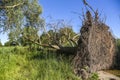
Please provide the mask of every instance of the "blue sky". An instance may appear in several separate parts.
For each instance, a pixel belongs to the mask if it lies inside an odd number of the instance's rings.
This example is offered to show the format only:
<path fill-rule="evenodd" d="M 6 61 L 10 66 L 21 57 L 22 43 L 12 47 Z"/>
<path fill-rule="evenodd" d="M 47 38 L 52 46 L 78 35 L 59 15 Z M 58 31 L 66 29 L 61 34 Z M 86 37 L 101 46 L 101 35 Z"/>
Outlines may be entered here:
<path fill-rule="evenodd" d="M 66 21 L 70 21 L 72 20 L 71 24 L 73 25 L 73 28 L 75 32 L 79 32 L 80 30 L 81 24 L 81 20 L 79 19 L 79 15 L 77 14 L 72 13 L 75 12 L 82 14 L 82 7 L 84 10 L 84 4 L 83 6 L 82 0 L 39 0 L 40 3 L 43 8 L 43 12 L 42 16 L 44 16 L 47 20 L 47 16 L 52 16 L 53 19 L 65 19 Z M 120 0 L 87 0 L 87 1 L 95 10 L 98 9 L 101 15 L 101 19 L 102 18 L 106 17 L 106 21 L 105 22 L 110 28 L 113 33 L 114 36 L 115 34 L 115 37 L 120 38 L 120 31 L 119 33 L 120 27 L 120 5 L 119 7 L 120 3 Z"/>
<path fill-rule="evenodd" d="M 69 23 L 74 26 L 73 27 L 73 28 L 75 32 L 79 32 L 81 27 L 81 20 L 79 19 L 79 15 L 77 14 L 72 13 L 74 12 L 78 12 L 76 13 L 82 14 L 82 7 L 84 10 L 84 4 L 83 6 L 82 0 L 39 0 L 39 2 L 43 9 L 43 12 L 41 16 L 45 18 L 47 22 L 48 20 L 49 22 L 48 16 L 49 16 L 53 17 L 51 18 L 55 20 L 59 19 L 63 19 L 67 21 L 66 22 L 72 21 Z M 103 17 L 106 16 L 106 22 L 105 22 L 110 28 L 113 33 L 113 34 L 116 38 L 120 38 L 120 5 L 119 7 L 120 3 L 120 0 L 87 0 L 87 1 L 95 10 L 98 9 L 101 14 L 101 18 L 105 18 Z M 7 35 L 5 34 L 0 34 L 0 38 L 2 43 L 6 42 L 7 40 Z"/>

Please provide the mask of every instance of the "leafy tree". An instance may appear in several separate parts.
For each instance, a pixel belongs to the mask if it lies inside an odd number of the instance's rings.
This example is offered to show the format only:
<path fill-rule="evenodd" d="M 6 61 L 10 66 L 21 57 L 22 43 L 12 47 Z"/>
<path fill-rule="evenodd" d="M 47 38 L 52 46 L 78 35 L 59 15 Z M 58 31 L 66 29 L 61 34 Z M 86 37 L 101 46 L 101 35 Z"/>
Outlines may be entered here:
<path fill-rule="evenodd" d="M 55 44 L 56 40 L 53 38 L 55 38 L 55 34 L 56 34 L 53 30 L 49 30 L 49 31 L 45 33 L 44 31 L 43 33 L 40 37 L 40 40 L 42 44 Z"/>
<path fill-rule="evenodd" d="M 54 41 L 53 43 L 58 45 L 61 46 L 76 46 L 76 45 L 78 38 L 79 35 L 74 32 L 71 25 L 68 23 L 67 25 L 66 22 L 64 20 L 60 20 L 53 22 L 49 23 L 48 27 L 51 28 L 49 29 L 53 31 L 53 35 L 51 35 L 48 33 L 47 33 L 49 38 L 49 36 L 51 37 L 53 38 L 50 38 L 53 42 Z"/>
<path fill-rule="evenodd" d="M 79 37 L 79 35 L 75 33 L 71 27 L 67 26 L 66 26 L 62 28 L 60 28 L 59 33 L 61 37 L 59 41 L 60 41 L 61 44 L 64 44 L 65 47 L 65 45 L 68 46 L 75 46 Z M 74 42 L 74 43 L 73 44 L 73 42 Z"/>
<path fill-rule="evenodd" d="M 79 35 L 74 32 L 73 29 L 68 26 L 66 27 L 64 27 L 57 30 L 59 31 L 55 32 L 54 30 L 49 30 L 48 32 L 44 33 L 40 36 L 41 42 L 43 44 L 51 44 L 61 46 L 76 46 L 75 42 L 76 43 L 78 39 L 78 37 Z M 74 44 L 73 42 L 74 40 Z"/>
<path fill-rule="evenodd" d="M 5 20 L 6 25 L 4 29 L 13 29 L 17 27 L 21 27 L 20 28 L 27 23 L 27 25 L 30 25 L 34 27 L 40 27 L 39 23 L 41 20 L 39 16 L 42 12 L 41 6 L 39 4 L 37 0 L 4 0 L 0 1 L 3 3 L 0 5 L 1 11 L 3 11 L 4 15 L 5 13 L 4 17 L 4 19 L 6 15 L 6 20 L 5 18 L 6 22 Z M 2 15 L 1 15 L 2 17 L 4 16 Z"/>
<path fill-rule="evenodd" d="M 32 27 L 28 27 L 30 26 L 26 27 L 25 27 L 23 31 L 23 33 L 21 37 L 23 41 L 23 43 L 20 43 L 24 45 L 24 46 L 27 45 L 31 46 L 33 43 L 31 42 L 37 42 L 38 38 L 39 38 L 38 34 L 38 30 L 36 28 Z"/>
<path fill-rule="evenodd" d="M 1 24 L 0 30 L 4 31 L 8 31 L 9 32 L 8 37 L 9 35 L 9 39 L 12 43 L 12 41 L 16 41 L 15 42 L 20 40 L 22 34 L 22 38 L 23 37 L 24 37 L 23 35 L 27 35 L 27 38 L 32 38 L 34 37 L 32 36 L 33 37 L 29 37 L 28 36 L 28 32 L 29 34 L 29 35 L 30 36 L 35 33 L 32 33 L 40 30 L 39 29 L 44 26 L 44 21 L 41 17 L 40 19 L 40 14 L 42 13 L 42 9 L 38 2 L 38 0 L 2 0 L 0 3 L 1 3 L 0 6 L 0 14 L 1 12 L 0 17 L 1 17 L 0 19 L 1 21 L 0 26 Z M 26 32 L 25 29 L 25 27 L 27 27 L 26 30 L 28 27 L 31 28 L 33 29 L 27 29 L 31 31 Z"/>

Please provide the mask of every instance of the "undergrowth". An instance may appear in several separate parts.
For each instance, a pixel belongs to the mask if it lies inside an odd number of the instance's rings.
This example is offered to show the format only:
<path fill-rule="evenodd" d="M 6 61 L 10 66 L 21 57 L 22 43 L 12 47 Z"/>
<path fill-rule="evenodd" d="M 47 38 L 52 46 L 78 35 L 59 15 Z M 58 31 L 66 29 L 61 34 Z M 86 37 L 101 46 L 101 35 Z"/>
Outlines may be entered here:
<path fill-rule="evenodd" d="M 62 56 L 56 56 L 54 52 L 53 53 L 49 53 L 47 50 L 41 51 L 27 51 L 29 50 L 25 47 L 1 47 L 0 50 L 0 80 L 81 80 L 76 76 L 74 74 L 69 60 L 66 59 Z"/>

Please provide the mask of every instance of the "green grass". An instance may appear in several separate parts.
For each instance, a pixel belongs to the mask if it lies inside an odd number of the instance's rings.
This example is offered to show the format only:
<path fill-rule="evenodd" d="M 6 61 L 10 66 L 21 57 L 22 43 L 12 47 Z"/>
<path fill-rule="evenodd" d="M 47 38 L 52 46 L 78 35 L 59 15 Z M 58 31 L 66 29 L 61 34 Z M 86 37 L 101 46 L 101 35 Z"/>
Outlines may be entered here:
<path fill-rule="evenodd" d="M 74 75 L 70 62 L 65 58 L 61 56 L 57 56 L 53 53 L 50 53 L 45 50 L 43 51 L 34 51 L 29 52 L 26 47 L 0 47 L 0 80 L 81 80 L 76 76 Z"/>

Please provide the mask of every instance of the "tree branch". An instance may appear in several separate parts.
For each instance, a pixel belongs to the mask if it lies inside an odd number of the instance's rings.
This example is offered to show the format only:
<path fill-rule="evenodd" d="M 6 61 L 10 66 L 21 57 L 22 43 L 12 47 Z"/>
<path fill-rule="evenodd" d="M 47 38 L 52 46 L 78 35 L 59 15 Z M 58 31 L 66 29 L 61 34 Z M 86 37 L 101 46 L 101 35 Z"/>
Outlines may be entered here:
<path fill-rule="evenodd" d="M 14 8 L 18 6 L 25 4 L 23 3 L 19 3 L 11 6 L 0 6 L 0 9 L 3 9 Z"/>
<path fill-rule="evenodd" d="M 83 0 L 84 5 L 87 6 L 95 13 L 94 9 L 85 1 L 87 0 Z"/>
<path fill-rule="evenodd" d="M 25 36 L 23 36 L 23 37 L 31 42 L 40 46 L 53 48 L 55 49 L 59 49 L 61 48 L 57 45 L 45 44 L 41 44 L 33 40 L 28 38 Z"/>

